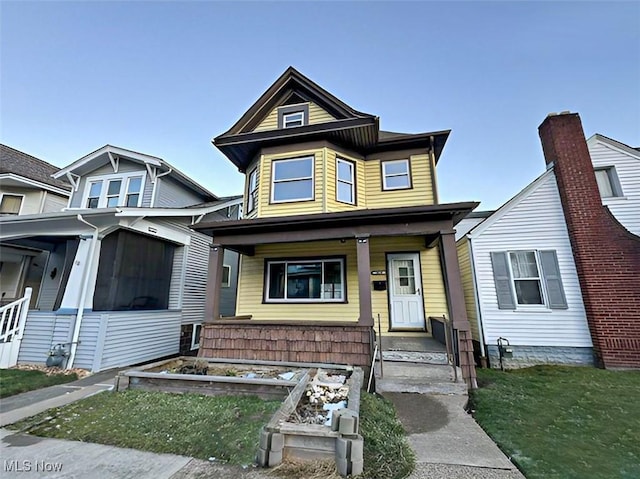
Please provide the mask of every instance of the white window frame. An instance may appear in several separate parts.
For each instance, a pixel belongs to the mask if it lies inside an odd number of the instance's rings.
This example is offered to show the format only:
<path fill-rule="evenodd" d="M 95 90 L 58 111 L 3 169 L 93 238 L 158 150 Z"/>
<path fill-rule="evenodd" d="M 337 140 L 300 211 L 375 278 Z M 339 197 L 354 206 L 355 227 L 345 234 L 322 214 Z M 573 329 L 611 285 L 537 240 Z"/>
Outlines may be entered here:
<path fill-rule="evenodd" d="M 354 205 L 356 204 L 356 182 L 355 178 L 356 170 L 356 165 L 354 162 L 344 159 L 340 158 L 336 158 L 336 201 L 343 203 Z M 350 186 L 351 190 L 351 195 L 352 201 L 347 201 L 339 198 L 339 183 L 345 184 Z M 348 165 L 350 169 L 351 173 L 351 181 L 341 180 L 339 176 L 339 167 L 340 163 Z"/>
<path fill-rule="evenodd" d="M 191 350 L 195 350 L 199 349 L 199 339 L 196 343 L 196 333 L 197 329 L 195 328 L 200 328 L 200 335 L 202 332 L 202 325 L 200 324 L 194 323 L 193 326 L 192 331 L 191 346 Z"/>
<path fill-rule="evenodd" d="M 5 196 L 19 197 L 21 198 L 20 202 L 20 206 L 18 211 L 17 213 L 13 213 L 5 212 L 0 211 L 0 216 L 16 216 L 21 214 L 24 206 L 25 200 L 25 196 L 24 194 L 12 193 L 9 192 L 5 193 L 0 193 L 0 207 Z"/>
<path fill-rule="evenodd" d="M 102 181 L 102 185 L 98 199 L 98 204 L 97 208 L 106 208 L 108 199 L 107 193 L 109 182 L 115 180 L 121 180 L 120 190 L 118 196 L 118 203 L 117 207 L 124 207 L 126 201 L 128 185 L 131 178 L 141 177 L 141 184 L 138 201 L 136 207 L 141 207 L 146 180 L 146 171 L 138 171 L 124 174 L 116 174 L 87 177 L 85 184 L 85 190 L 82 198 L 81 209 L 91 209 L 87 206 L 91 185 L 96 182 Z"/>
<path fill-rule="evenodd" d="M 226 288 L 230 287 L 231 283 L 231 274 L 232 270 L 230 265 L 223 264 L 223 271 L 221 280 L 221 286 Z M 227 277 L 227 281 L 225 283 L 224 278 L 224 270 L 228 271 Z"/>
<path fill-rule="evenodd" d="M 597 181 L 597 176 L 598 172 L 604 172 L 608 181 L 612 194 L 609 196 L 603 196 L 600 190 L 600 186 L 598 183 L 598 188 L 601 198 L 601 199 L 605 200 L 613 198 L 618 198 L 623 197 L 622 189 L 618 179 L 616 171 L 615 166 L 605 166 L 594 168 L 594 173 L 596 176 L 596 183 Z"/>
<path fill-rule="evenodd" d="M 511 281 L 511 286 L 516 307 L 519 309 L 539 309 L 543 308 L 547 309 L 548 307 L 547 293 L 545 287 L 545 282 L 542 274 L 542 268 L 538 252 L 539 251 L 530 249 L 526 250 L 513 250 L 507 251 L 507 260 Z M 534 257 L 536 262 L 536 266 L 538 273 L 538 277 L 516 278 L 514 274 L 511 257 L 511 253 L 534 253 Z M 540 292 L 541 295 L 542 303 L 538 304 L 521 304 L 518 299 L 516 285 L 516 281 L 524 281 L 527 280 L 538 280 Z"/>
<path fill-rule="evenodd" d="M 264 285 L 264 301 L 267 303 L 347 303 L 346 292 L 346 282 L 345 259 L 341 257 L 321 258 L 283 259 L 267 260 L 266 274 Z M 287 298 L 287 289 L 288 285 L 287 272 L 287 266 L 290 264 L 302 264 L 305 263 L 321 263 L 321 283 L 320 290 L 321 294 L 320 298 Z M 342 298 L 324 298 L 324 266 L 326 262 L 339 262 L 341 269 L 341 276 Z M 284 264 L 285 269 L 284 290 L 284 298 L 269 298 L 271 267 L 273 264 Z"/>
<path fill-rule="evenodd" d="M 381 162 L 382 178 L 382 184 L 383 190 L 387 191 L 391 190 L 412 189 L 412 182 L 410 165 L 410 161 L 407 159 L 402 159 L 400 160 L 387 160 Z M 386 174 L 386 166 L 395 163 L 404 163 L 406 166 L 406 173 L 392 174 Z M 397 177 L 400 176 L 406 176 L 408 181 L 408 186 L 401 186 L 391 187 L 387 185 L 387 178 L 392 177 Z"/>
<path fill-rule="evenodd" d="M 247 213 L 251 213 L 257 208 L 257 204 L 258 176 L 258 169 L 256 166 L 250 173 L 248 179 L 248 186 L 247 209 Z M 253 183 L 251 182 L 253 178 Z M 253 194 L 256 193 L 256 196 Z"/>
<path fill-rule="evenodd" d="M 310 155 L 301 157 L 272 160 L 271 169 L 271 203 L 277 204 L 280 203 L 285 203 L 305 201 L 314 201 L 315 185 L 315 155 Z M 274 196 L 276 183 L 282 183 L 307 180 L 311 180 L 310 197 L 305 197 L 283 200 L 275 200 Z M 289 178 L 285 180 L 275 180 L 275 173 L 277 164 L 293 161 L 299 161 L 302 160 L 307 160 L 311 161 L 311 177 L 305 177 Z"/>
<path fill-rule="evenodd" d="M 297 127 L 305 125 L 305 113 L 303 109 L 298 111 L 294 111 L 286 113 L 283 113 L 282 118 L 282 124 L 283 128 L 290 128 Z M 288 124 L 290 120 L 289 117 L 297 116 L 299 115 L 300 117 L 299 121 L 294 119 L 295 124 L 291 125 Z"/>

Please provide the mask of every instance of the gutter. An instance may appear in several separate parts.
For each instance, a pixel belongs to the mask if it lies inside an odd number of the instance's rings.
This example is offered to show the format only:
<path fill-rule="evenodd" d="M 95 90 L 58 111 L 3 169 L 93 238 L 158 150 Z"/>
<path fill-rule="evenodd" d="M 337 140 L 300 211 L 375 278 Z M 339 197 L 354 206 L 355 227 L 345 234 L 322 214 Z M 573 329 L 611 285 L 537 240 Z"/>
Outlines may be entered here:
<path fill-rule="evenodd" d="M 93 261 L 98 240 L 98 236 L 99 228 L 85 220 L 81 214 L 77 214 L 77 220 L 95 229 L 92 238 L 87 259 L 83 273 L 81 287 L 81 292 L 78 304 L 78 308 L 75 321 L 74 322 L 74 329 L 71 344 L 71 351 L 65 369 L 72 369 L 78 345 L 80 332 L 84 311 L 84 307 L 88 290 L 89 275 Z"/>

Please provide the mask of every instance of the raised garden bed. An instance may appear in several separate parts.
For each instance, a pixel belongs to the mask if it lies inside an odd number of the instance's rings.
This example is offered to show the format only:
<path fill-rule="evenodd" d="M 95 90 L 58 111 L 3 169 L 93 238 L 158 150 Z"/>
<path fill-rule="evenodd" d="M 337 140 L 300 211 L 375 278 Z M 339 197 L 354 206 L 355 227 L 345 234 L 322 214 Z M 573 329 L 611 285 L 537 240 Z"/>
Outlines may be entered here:
<path fill-rule="evenodd" d="M 359 433 L 360 392 L 364 376 L 363 370 L 358 367 L 324 364 L 269 361 L 254 361 L 231 359 L 208 359 L 188 357 L 181 357 L 151 364 L 121 373 L 117 379 L 116 390 L 133 389 L 179 393 L 193 393 L 209 395 L 253 395 L 266 399 L 283 399 L 282 405 L 261 432 L 258 454 L 258 465 L 265 467 L 275 466 L 285 458 L 308 460 L 323 459 L 335 459 L 338 470 L 342 475 L 356 475 L 363 471 L 363 440 Z"/>

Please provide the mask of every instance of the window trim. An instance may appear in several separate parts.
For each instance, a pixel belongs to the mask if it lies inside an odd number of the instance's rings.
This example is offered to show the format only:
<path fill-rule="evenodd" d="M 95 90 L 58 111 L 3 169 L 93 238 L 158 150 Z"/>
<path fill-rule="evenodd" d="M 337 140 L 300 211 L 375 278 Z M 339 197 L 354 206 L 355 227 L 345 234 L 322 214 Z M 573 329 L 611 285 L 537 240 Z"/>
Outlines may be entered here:
<path fill-rule="evenodd" d="M 278 129 L 285 129 L 294 128 L 302 126 L 307 126 L 309 123 L 309 103 L 299 103 L 297 104 L 287 105 L 279 107 L 277 111 L 278 118 L 277 123 Z M 285 116 L 295 113 L 302 113 L 303 116 L 302 121 L 302 125 L 293 126 L 285 127 Z"/>
<path fill-rule="evenodd" d="M 294 202 L 315 201 L 315 154 L 291 158 L 275 159 L 271 161 L 271 181 L 270 204 L 290 203 Z M 309 178 L 311 181 L 311 195 L 310 197 L 281 200 L 275 200 L 274 196 L 276 183 L 282 183 L 296 181 L 308 180 Z M 275 181 L 275 174 L 276 164 L 291 161 L 305 160 L 306 159 L 311 161 L 311 177 L 302 177 L 284 180 Z"/>
<path fill-rule="evenodd" d="M 509 269 L 511 287 L 516 309 L 550 309 L 548 295 L 546 289 L 546 282 L 543 275 L 542 266 L 539 256 L 539 250 L 534 249 L 521 250 L 507 250 L 507 265 Z M 516 286 L 516 281 L 525 280 L 533 280 L 536 278 L 515 278 L 511 258 L 511 253 L 534 253 L 538 275 L 537 280 L 539 284 L 540 292 L 542 303 L 538 304 L 519 304 Z"/>
<path fill-rule="evenodd" d="M 617 175 L 616 169 L 614 165 L 607 166 L 600 166 L 594 168 L 594 175 L 596 175 L 596 185 L 597 183 L 597 172 L 602 171 L 606 173 L 612 193 L 612 196 L 603 196 L 598 185 L 599 194 L 602 200 L 608 200 L 614 198 L 619 198 L 624 196 L 619 179 Z"/>
<path fill-rule="evenodd" d="M 198 338 L 198 342 L 196 344 L 196 328 L 199 327 L 200 329 L 200 335 L 202 332 L 202 324 L 194 323 L 193 322 L 191 341 L 191 345 L 190 349 L 193 350 L 198 350 L 199 348 L 199 339 L 201 338 Z"/>
<path fill-rule="evenodd" d="M 381 168 L 381 183 L 382 191 L 392 191 L 409 189 L 413 189 L 411 170 L 411 163 L 410 159 L 400 159 L 396 160 L 384 160 L 380 162 Z M 388 176 L 403 176 L 406 174 L 397 174 L 387 175 L 385 171 L 385 165 L 392 163 L 399 163 L 404 162 L 407 166 L 407 171 L 406 175 L 408 179 L 408 186 L 394 187 L 387 187 L 386 180 Z"/>
<path fill-rule="evenodd" d="M 0 195 L 0 207 L 5 196 L 20 197 L 20 205 L 17 213 L 13 213 L 5 212 L 0 211 L 0 216 L 16 216 L 21 215 L 24 207 L 25 194 L 6 192 L 2 192 Z"/>
<path fill-rule="evenodd" d="M 345 255 L 322 255 L 324 256 L 306 257 L 266 258 L 264 259 L 263 298 L 262 304 L 348 304 L 347 293 L 347 263 Z M 269 281 L 270 265 L 276 263 L 309 263 L 322 262 L 323 266 L 322 271 L 324 271 L 324 263 L 336 260 L 340 262 L 342 267 L 341 276 L 343 291 L 343 298 L 337 299 L 325 299 L 321 298 L 315 299 L 311 298 L 301 299 L 273 298 L 269 298 Z M 286 277 L 285 279 L 285 287 L 286 285 Z"/>
<path fill-rule="evenodd" d="M 118 205 L 115 207 L 126 207 L 124 202 L 128 194 L 127 191 L 130 179 L 136 177 L 141 177 L 141 183 L 137 207 L 141 207 L 146 181 L 146 171 L 137 171 L 135 172 L 103 175 L 88 177 L 85 180 L 85 186 L 81 205 L 78 209 L 94 209 L 107 208 L 108 193 L 108 182 L 115 180 L 121 180 L 120 190 L 118 196 Z M 98 206 L 95 208 L 90 208 L 87 206 L 91 185 L 102 180 L 102 185 L 98 199 Z"/>
<path fill-rule="evenodd" d="M 341 203 L 353 205 L 357 205 L 356 173 L 357 164 L 353 161 L 349 160 L 336 156 L 336 201 Z M 339 199 L 339 183 L 347 184 L 351 184 L 351 190 L 353 201 L 350 202 Z M 339 163 L 344 163 L 350 166 L 351 170 L 351 183 L 339 179 Z"/>
<path fill-rule="evenodd" d="M 258 184 L 258 167 L 256 166 L 249 174 L 248 178 L 247 191 L 247 214 L 251 213 L 257 209 L 258 197 L 257 198 Z M 255 180 L 254 188 L 252 190 L 251 179 L 253 176 Z M 253 193 L 256 192 L 256 196 L 254 199 Z"/>

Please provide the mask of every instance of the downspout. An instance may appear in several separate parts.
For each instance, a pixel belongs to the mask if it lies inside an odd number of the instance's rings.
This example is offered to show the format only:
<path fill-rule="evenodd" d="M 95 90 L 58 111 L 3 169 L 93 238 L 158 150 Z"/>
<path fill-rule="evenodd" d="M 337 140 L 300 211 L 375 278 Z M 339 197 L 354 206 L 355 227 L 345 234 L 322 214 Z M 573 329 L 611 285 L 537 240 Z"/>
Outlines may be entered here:
<path fill-rule="evenodd" d="M 479 334 L 481 358 L 486 358 L 485 345 L 485 338 L 482 321 L 479 297 L 479 292 L 477 286 L 476 274 L 472 242 L 472 238 L 470 234 L 466 234 L 469 244 L 470 264 L 472 276 L 472 282 L 474 294 L 474 299 L 476 308 L 477 322 Z"/>
<path fill-rule="evenodd" d="M 66 369 L 71 369 L 74 362 L 77 349 L 84 309 L 88 288 L 89 276 L 94 257 L 98 239 L 99 228 L 85 220 L 81 214 L 77 214 L 77 220 L 95 229 L 93 236 L 82 277 L 81 292 L 78 304 L 78 308 L 74 325 L 74 329 L 72 338 L 70 355 L 66 365 Z"/>

